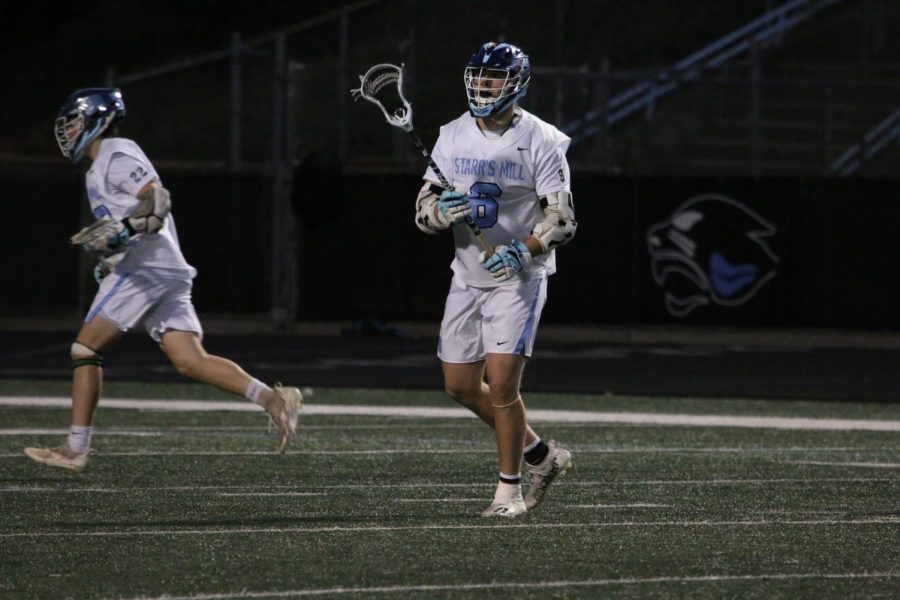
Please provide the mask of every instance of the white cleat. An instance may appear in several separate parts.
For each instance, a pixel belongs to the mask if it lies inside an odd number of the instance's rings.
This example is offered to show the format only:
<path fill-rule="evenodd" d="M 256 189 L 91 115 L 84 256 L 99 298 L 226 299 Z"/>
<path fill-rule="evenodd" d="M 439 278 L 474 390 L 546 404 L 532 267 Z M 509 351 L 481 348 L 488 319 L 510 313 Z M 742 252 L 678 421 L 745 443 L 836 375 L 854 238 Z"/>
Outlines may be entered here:
<path fill-rule="evenodd" d="M 283 454 L 294 441 L 299 412 L 302 407 L 303 395 L 297 387 L 283 387 L 280 383 L 276 383 L 273 387 L 275 399 L 267 409 L 271 423 L 281 436 L 278 448 Z"/>
<path fill-rule="evenodd" d="M 481 514 L 482 517 L 490 517 L 513 518 L 525 514 L 527 510 L 525 502 L 521 499 L 508 502 L 494 502 L 485 510 Z"/>
<path fill-rule="evenodd" d="M 563 448 L 558 448 L 553 440 L 548 443 L 549 452 L 543 461 L 537 465 L 528 466 L 530 483 L 525 499 L 525 505 L 529 511 L 541 504 L 550 486 L 556 478 L 566 471 L 572 464 L 571 452 Z"/>
<path fill-rule="evenodd" d="M 63 468 L 71 471 L 78 472 L 84 471 L 88 464 L 90 451 L 80 454 L 78 454 L 69 449 L 68 444 L 64 444 L 54 448 L 42 448 L 28 447 L 24 449 L 24 453 L 34 461 L 50 466 Z"/>

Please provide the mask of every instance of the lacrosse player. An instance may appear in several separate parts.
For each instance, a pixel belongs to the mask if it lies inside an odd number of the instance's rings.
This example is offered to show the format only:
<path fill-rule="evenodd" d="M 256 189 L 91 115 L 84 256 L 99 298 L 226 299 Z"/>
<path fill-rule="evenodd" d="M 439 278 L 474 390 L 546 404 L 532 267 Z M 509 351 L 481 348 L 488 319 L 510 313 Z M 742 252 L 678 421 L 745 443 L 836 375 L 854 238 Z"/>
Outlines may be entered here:
<path fill-rule="evenodd" d="M 259 404 L 268 414 L 280 434 L 279 448 L 283 452 L 292 443 L 302 396 L 298 388 L 269 387 L 249 375 L 232 361 L 208 354 L 202 344 L 202 329 L 191 300 L 192 278 L 197 274 L 181 253 L 169 196 L 150 160 L 133 140 L 116 137 L 116 123 L 126 115 L 124 100 L 119 89 L 89 88 L 76 91 L 65 100 L 56 120 L 55 135 L 63 155 L 75 164 L 89 158 L 86 180 L 87 196 L 96 221 L 73 236 L 71 241 L 99 260 L 95 273 L 100 285 L 89 311 L 71 347 L 73 375 L 71 427 L 67 442 L 55 448 L 26 448 L 24 453 L 37 462 L 80 472 L 88 465 L 93 415 L 101 393 L 103 353 L 117 338 L 140 324 L 161 347 L 179 373 L 244 397 Z"/>
<path fill-rule="evenodd" d="M 523 369 L 532 351 L 540 315 L 546 299 L 547 278 L 555 272 L 555 249 L 571 240 L 576 230 L 568 165 L 565 154 L 571 139 L 516 104 L 526 92 L 530 78 L 529 58 L 521 49 L 506 43 L 484 43 L 470 59 L 464 72 L 469 111 L 441 128 L 432 156 L 455 189 L 442 189 L 432 167 L 427 168 L 416 203 L 416 225 L 429 235 L 451 228 L 455 242 L 455 257 L 451 265 L 453 276 L 442 319 L 438 349 L 447 393 L 495 430 L 500 475 L 493 501 L 481 515 L 487 517 L 515 517 L 540 504 L 553 480 L 571 465 L 571 452 L 541 439 L 528 425 L 520 391 Z M 483 251 L 467 218 L 475 221 L 494 252 Z M 526 495 L 522 496 L 521 471 L 523 454 L 531 480 Z"/>

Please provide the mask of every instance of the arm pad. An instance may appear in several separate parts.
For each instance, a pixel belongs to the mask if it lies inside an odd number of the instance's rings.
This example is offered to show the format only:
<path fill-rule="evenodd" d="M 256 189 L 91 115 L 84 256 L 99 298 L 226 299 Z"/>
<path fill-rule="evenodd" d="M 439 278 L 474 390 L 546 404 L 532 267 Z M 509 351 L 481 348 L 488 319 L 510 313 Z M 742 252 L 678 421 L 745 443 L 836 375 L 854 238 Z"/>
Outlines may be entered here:
<path fill-rule="evenodd" d="M 134 233 L 156 233 L 162 229 L 164 221 L 171 209 L 170 192 L 161 186 L 153 186 L 138 197 L 140 202 L 132 214 L 126 220 L 130 230 Z"/>
<path fill-rule="evenodd" d="M 431 183 L 426 181 L 419 193 L 416 202 L 416 214 L 415 219 L 417 227 L 424 232 L 430 234 L 436 234 L 437 232 L 448 228 L 451 224 L 450 220 L 438 209 L 438 205 L 443 189 Z"/>
<path fill-rule="evenodd" d="M 543 221 L 539 223 L 532 229 L 531 233 L 540 243 L 544 252 L 548 252 L 556 247 L 568 243 L 575 235 L 577 228 L 574 212 L 574 207 L 571 193 L 567 190 L 561 190 L 556 192 L 552 192 L 541 198 L 541 206 L 545 216 Z"/>

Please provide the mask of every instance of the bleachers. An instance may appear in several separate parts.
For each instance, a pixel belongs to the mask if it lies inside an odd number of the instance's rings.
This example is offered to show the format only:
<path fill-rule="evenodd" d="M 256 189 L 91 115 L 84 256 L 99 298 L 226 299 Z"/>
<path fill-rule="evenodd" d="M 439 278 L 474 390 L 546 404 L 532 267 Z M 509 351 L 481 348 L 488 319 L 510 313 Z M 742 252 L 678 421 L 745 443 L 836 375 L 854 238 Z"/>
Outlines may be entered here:
<path fill-rule="evenodd" d="M 651 117 L 639 113 L 576 145 L 570 153 L 572 162 L 594 170 L 643 174 L 705 174 L 773 176 L 820 176 L 828 173 L 835 161 L 900 106 L 900 49 L 890 34 L 900 16 L 900 7 L 886 3 L 871 3 L 868 23 L 862 17 L 860 2 L 842 2 L 823 10 L 777 43 L 727 62 L 695 78 L 653 105 Z M 896 141 L 891 141 L 871 160 L 859 166 L 860 175 L 895 177 L 900 154 Z M 853 174 L 855 169 L 840 174 Z"/>

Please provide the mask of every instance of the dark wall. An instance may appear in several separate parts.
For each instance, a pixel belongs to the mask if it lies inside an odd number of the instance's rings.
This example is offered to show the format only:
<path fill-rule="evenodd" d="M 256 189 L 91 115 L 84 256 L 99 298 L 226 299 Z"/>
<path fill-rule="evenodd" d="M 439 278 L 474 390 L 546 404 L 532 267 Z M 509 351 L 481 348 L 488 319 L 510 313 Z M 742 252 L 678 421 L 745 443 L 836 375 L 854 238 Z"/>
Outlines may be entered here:
<path fill-rule="evenodd" d="M 900 219 L 900 182 L 846 180 L 636 179 L 596 177 L 575 173 L 574 192 L 579 228 L 575 241 L 558 251 L 558 274 L 551 279 L 546 322 L 646 324 L 666 323 L 900 329 L 897 230 Z M 327 163 L 298 169 L 293 205 L 300 222 L 299 319 L 358 319 L 363 318 L 437 320 L 440 316 L 451 273 L 452 243 L 448 235 L 426 236 L 413 225 L 413 202 L 420 183 L 418 174 L 346 175 Z M 173 173 L 163 176 L 172 194 L 183 251 L 200 272 L 195 282 L 195 299 L 199 312 L 266 313 L 271 287 L 271 183 L 266 176 Z M 7 316 L 78 310 L 77 252 L 65 242 L 78 227 L 82 199 L 81 177 L 66 169 L 42 173 L 0 172 L 0 215 L 3 227 L 0 309 Z M 660 246 L 653 261 L 649 240 L 655 230 Z"/>
<path fill-rule="evenodd" d="M 567 314 L 578 314 L 578 320 L 617 323 L 693 323 L 742 325 L 899 328 L 900 320 L 896 307 L 900 298 L 900 279 L 896 275 L 900 254 L 895 240 L 900 218 L 900 185 L 896 182 L 829 180 L 676 179 L 611 180 L 581 177 L 575 180 L 579 234 L 574 242 L 559 252 L 560 271 L 551 283 L 553 310 L 547 317 L 567 320 Z M 668 219 L 677 208 L 697 196 L 720 194 L 743 205 L 775 229 L 764 241 L 777 260 L 773 262 L 751 235 L 757 224 L 740 209 L 706 211 L 712 228 L 695 227 L 689 234 L 699 247 L 717 248 L 736 265 L 758 265 L 757 279 L 771 269 L 775 273 L 753 296 L 738 304 L 741 294 L 734 295 L 732 304 L 708 303 L 676 318 L 666 308 L 664 297 L 667 290 L 679 291 L 678 282 L 667 281 L 664 288 L 654 280 L 647 240 L 648 229 Z M 587 272 L 594 284 L 588 288 L 580 282 Z"/>
<path fill-rule="evenodd" d="M 270 266 L 272 261 L 271 236 L 271 208 L 272 184 L 268 178 L 259 176 L 236 176 L 179 174 L 163 176 L 163 180 L 172 193 L 173 211 L 177 216 L 177 227 L 182 249 L 188 261 L 198 269 L 198 275 L 194 282 L 194 299 L 199 311 L 267 312 L 269 306 L 270 292 Z"/>
<path fill-rule="evenodd" d="M 30 314 L 78 305 L 77 254 L 66 247 L 69 236 L 75 232 L 80 214 L 84 183 L 82 178 L 72 171 L 55 171 L 49 174 L 39 171 L 18 171 L 13 175 L 0 167 L 0 221 L 2 228 L 0 235 L 0 310 L 4 314 Z"/>

